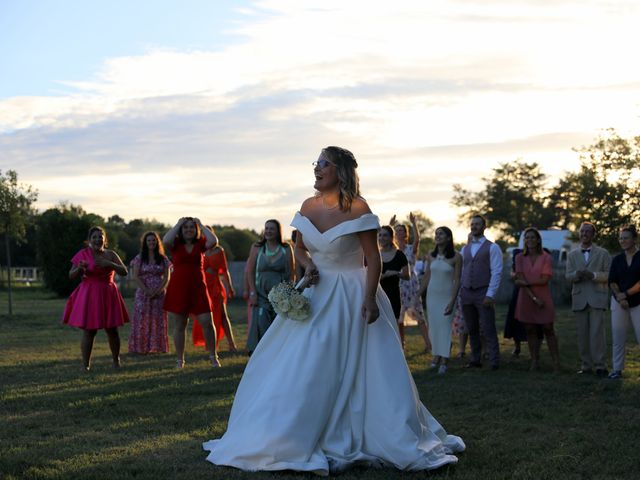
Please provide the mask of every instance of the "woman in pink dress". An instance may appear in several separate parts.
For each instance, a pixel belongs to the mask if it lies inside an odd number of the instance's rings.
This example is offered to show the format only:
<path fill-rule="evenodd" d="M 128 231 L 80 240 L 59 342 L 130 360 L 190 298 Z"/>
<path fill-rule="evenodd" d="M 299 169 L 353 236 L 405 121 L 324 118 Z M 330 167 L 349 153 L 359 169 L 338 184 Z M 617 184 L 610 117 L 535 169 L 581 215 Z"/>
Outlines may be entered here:
<path fill-rule="evenodd" d="M 133 269 L 133 277 L 138 286 L 135 295 L 135 308 L 130 331 L 128 346 L 130 353 L 146 354 L 151 353 L 169 353 L 168 330 L 168 314 L 163 309 L 164 298 L 169 278 L 169 270 L 170 262 L 164 253 L 164 249 L 158 234 L 154 232 L 146 232 L 141 238 L 141 251 L 131 262 Z"/>
<path fill-rule="evenodd" d="M 524 239 L 524 249 L 521 255 L 516 256 L 516 278 L 515 282 L 520 288 L 516 305 L 515 318 L 525 325 L 531 358 L 531 370 L 539 369 L 540 340 L 537 333 L 538 325 L 542 327 L 551 355 L 555 372 L 560 370 L 558 341 L 554 331 L 555 311 L 549 284 L 553 274 L 551 256 L 543 250 L 540 233 L 534 228 L 526 228 Z"/>
<path fill-rule="evenodd" d="M 79 286 L 73 291 L 68 300 L 63 315 L 63 323 L 83 330 L 81 350 L 84 371 L 90 370 L 91 354 L 96 334 L 99 329 L 104 329 L 108 337 L 114 368 L 120 367 L 120 340 L 117 328 L 130 320 L 121 295 L 113 280 L 115 272 L 123 276 L 127 274 L 127 269 L 120 258 L 114 251 L 106 249 L 107 239 L 105 229 L 95 226 L 88 231 L 88 246 L 74 255 L 69 275 L 72 280 L 81 275 L 82 280 Z"/>

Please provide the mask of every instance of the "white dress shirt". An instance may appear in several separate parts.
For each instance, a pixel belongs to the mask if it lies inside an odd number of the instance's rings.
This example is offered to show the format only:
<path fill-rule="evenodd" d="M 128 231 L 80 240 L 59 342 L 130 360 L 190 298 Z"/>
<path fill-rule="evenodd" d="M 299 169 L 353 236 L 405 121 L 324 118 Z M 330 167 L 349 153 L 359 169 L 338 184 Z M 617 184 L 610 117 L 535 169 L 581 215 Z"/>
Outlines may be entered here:
<path fill-rule="evenodd" d="M 490 247 L 490 265 L 491 273 L 490 280 L 486 295 L 487 297 L 494 298 L 499 288 L 502 276 L 503 262 L 503 254 L 498 244 L 492 243 Z M 464 257 L 465 248 L 469 247 L 471 256 L 474 257 L 482 245 L 487 239 L 483 236 L 478 239 L 474 239 L 462 248 L 461 253 Z"/>

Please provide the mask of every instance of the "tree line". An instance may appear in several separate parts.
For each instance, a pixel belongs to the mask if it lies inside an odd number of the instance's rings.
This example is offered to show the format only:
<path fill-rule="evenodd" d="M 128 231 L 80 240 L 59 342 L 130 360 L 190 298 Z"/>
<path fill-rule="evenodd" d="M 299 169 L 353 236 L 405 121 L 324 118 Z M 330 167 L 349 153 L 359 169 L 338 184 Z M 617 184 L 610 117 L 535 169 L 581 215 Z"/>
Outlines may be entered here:
<path fill-rule="evenodd" d="M 456 183 L 451 204 L 461 210 L 459 220 L 465 224 L 475 212 L 483 213 L 500 236 L 499 241 L 503 247 L 518 241 L 520 233 L 529 226 L 545 229 L 556 227 L 576 231 L 581 221 L 592 221 L 599 230 L 598 243 L 611 251 L 617 250 L 618 229 L 623 224 L 640 222 L 640 198 L 637 194 L 640 186 L 640 135 L 627 140 L 609 128 L 589 146 L 575 149 L 581 159 L 577 171 L 568 171 L 552 185 L 538 163 L 518 161 L 500 164 L 482 179 L 484 185 L 480 191 L 471 191 Z M 38 192 L 28 185 L 20 184 L 15 170 L 0 171 L 0 235 L 4 240 L 4 248 L 0 248 L 0 265 L 37 265 L 43 269 L 45 285 L 60 295 L 67 295 L 75 285 L 68 278 L 69 260 L 82 245 L 91 225 L 102 225 L 108 233 L 110 245 L 127 263 L 139 252 L 141 235 L 149 229 L 164 233 L 170 226 L 152 219 L 135 219 L 127 222 L 117 214 L 106 218 L 85 211 L 81 206 L 62 203 L 39 214 L 34 207 Z M 236 228 L 232 225 L 213 225 L 229 260 L 246 260 L 251 245 L 259 236 L 255 230 Z M 415 212 L 423 240 L 421 253 L 432 247 L 433 222 L 421 212 Z"/>
<path fill-rule="evenodd" d="M 43 272 L 45 286 L 59 295 L 66 296 L 75 288 L 77 282 L 69 279 L 70 258 L 83 247 L 89 228 L 95 225 L 104 226 L 108 236 L 109 248 L 115 250 L 127 265 L 139 252 L 142 235 L 147 231 L 158 231 L 161 236 L 172 227 L 153 219 L 134 219 L 127 222 L 117 214 L 106 219 L 99 215 L 87 212 L 80 206 L 67 203 L 62 203 L 39 214 L 31 207 L 22 209 L 22 215 L 12 220 L 21 224 L 21 229 L 7 235 L 8 230 L 4 229 L 0 231 L 4 235 L 7 246 L 0 255 L 0 265 L 8 265 L 10 260 L 13 265 L 30 266 L 37 265 Z M 260 236 L 256 231 L 248 229 L 239 229 L 231 225 L 212 225 L 216 232 L 229 261 L 246 259 L 251 246 Z M 14 172 L 8 172 L 3 178 L 13 178 Z M 32 204 L 37 197 L 37 193 L 30 198 Z"/>
<path fill-rule="evenodd" d="M 482 178 L 484 185 L 481 191 L 471 191 L 458 184 L 454 185 L 454 195 L 450 204 L 462 210 L 458 220 L 466 223 L 474 213 L 480 212 L 485 215 L 491 227 L 499 232 L 501 244 L 512 244 L 518 241 L 521 232 L 530 225 L 539 229 L 560 228 L 576 232 L 582 221 L 591 221 L 598 229 L 597 243 L 612 252 L 618 250 L 618 231 L 621 225 L 640 223 L 640 136 L 624 139 L 611 128 L 596 138 L 593 144 L 574 149 L 579 155 L 580 163 L 577 171 L 568 171 L 553 184 L 549 183 L 549 177 L 536 162 L 529 163 L 518 160 L 508 163 L 502 163 L 491 171 L 490 175 Z"/>

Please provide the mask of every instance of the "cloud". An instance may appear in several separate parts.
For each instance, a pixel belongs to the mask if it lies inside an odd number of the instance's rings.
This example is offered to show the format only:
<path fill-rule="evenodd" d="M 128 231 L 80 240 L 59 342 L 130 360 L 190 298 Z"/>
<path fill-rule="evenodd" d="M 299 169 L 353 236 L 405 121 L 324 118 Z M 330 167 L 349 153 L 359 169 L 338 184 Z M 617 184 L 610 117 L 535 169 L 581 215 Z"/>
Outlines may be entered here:
<path fill-rule="evenodd" d="M 640 124 L 640 77 L 633 62 L 639 8 L 634 2 L 546 2 L 406 1 L 390 4 L 326 1 L 312 8 L 297 1 L 269 0 L 242 11 L 245 20 L 232 29 L 236 42 L 214 51 L 176 51 L 167 46 L 139 55 L 108 59 L 92 78 L 63 82 L 73 93 L 54 97 L 17 97 L 0 100 L 0 169 L 17 168 L 22 178 L 40 189 L 40 207 L 67 199 L 104 215 L 118 213 L 126 218 L 154 217 L 168 222 L 191 211 L 215 223 L 233 223 L 258 229 L 266 217 L 278 215 L 284 223 L 304 198 L 312 193 L 311 163 L 322 147 L 333 143 L 351 148 L 360 159 L 363 190 L 381 216 L 421 209 L 442 223 L 455 221 L 455 214 L 448 205 L 452 184 L 463 179 L 473 186 L 499 162 L 519 158 L 539 162 L 554 175 L 575 165 L 577 156 L 570 149 L 589 142 L 601 128 L 616 127 L 624 134 L 637 134 Z"/>

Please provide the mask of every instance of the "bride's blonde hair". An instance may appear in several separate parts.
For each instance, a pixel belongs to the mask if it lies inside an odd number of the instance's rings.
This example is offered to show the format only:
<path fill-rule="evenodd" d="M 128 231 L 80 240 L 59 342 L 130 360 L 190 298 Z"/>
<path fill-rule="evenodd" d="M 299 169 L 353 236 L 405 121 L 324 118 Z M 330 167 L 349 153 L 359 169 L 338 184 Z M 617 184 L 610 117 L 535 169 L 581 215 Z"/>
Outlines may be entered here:
<path fill-rule="evenodd" d="M 335 146 L 329 146 L 323 149 L 323 150 L 329 161 L 335 165 L 337 173 L 339 186 L 339 208 L 343 211 L 349 211 L 355 198 L 360 196 L 359 178 L 356 170 L 358 165 L 353 153 L 343 148 Z"/>

